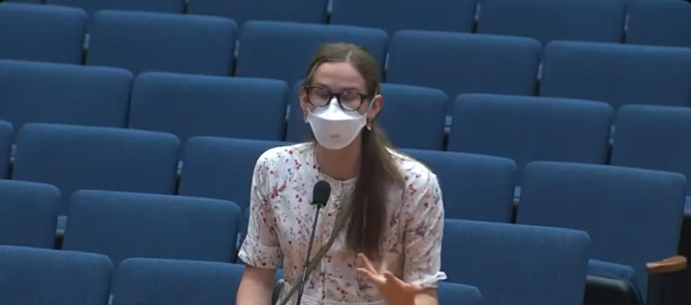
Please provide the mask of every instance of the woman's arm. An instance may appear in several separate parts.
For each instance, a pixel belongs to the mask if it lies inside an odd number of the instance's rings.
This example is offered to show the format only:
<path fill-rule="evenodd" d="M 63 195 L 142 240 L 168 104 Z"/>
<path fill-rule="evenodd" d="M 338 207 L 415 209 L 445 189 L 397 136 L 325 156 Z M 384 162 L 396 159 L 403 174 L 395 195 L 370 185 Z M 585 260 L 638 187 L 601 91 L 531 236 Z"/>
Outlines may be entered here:
<path fill-rule="evenodd" d="M 252 182 L 250 203 L 249 220 L 247 234 L 237 256 L 246 264 L 237 294 L 236 305 L 271 305 L 272 292 L 276 270 L 282 259 L 280 246 L 277 234 L 275 221 L 273 215 L 274 213 L 267 195 L 270 186 L 269 178 L 269 157 L 264 154 L 260 157 L 255 166 Z"/>
<path fill-rule="evenodd" d="M 438 299 L 436 293 L 436 289 L 429 288 L 427 289 L 417 295 L 415 299 L 415 305 L 438 305 Z"/>
<path fill-rule="evenodd" d="M 246 265 L 239 287 L 237 294 L 236 305 L 271 305 L 272 299 L 272 294 L 274 283 L 274 278 L 276 273 L 276 269 L 267 269 Z"/>
<path fill-rule="evenodd" d="M 415 305 L 438 305 L 436 290 L 439 281 L 443 280 L 447 277 L 441 270 L 441 247 L 443 235 L 444 211 L 441 192 L 436 175 L 425 169 L 424 173 L 410 173 L 418 178 L 409 183 L 407 199 L 405 203 L 403 219 L 405 228 L 405 241 L 404 256 L 405 256 L 403 281 L 412 284 L 417 284 L 426 288 L 415 297 Z"/>

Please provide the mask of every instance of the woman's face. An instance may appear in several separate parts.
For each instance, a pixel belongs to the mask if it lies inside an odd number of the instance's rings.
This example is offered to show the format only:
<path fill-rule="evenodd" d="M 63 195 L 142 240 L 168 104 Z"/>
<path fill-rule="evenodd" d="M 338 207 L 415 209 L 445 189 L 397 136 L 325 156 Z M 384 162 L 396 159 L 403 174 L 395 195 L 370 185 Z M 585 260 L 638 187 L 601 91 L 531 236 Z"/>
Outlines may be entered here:
<path fill-rule="evenodd" d="M 330 102 L 330 98 L 332 94 L 340 96 L 341 105 L 345 111 L 356 111 L 361 114 L 367 113 L 368 122 L 374 119 L 380 111 L 383 101 L 380 95 L 375 96 L 374 101 L 367 94 L 367 89 L 365 84 L 365 80 L 359 72 L 348 62 L 337 62 L 335 63 L 323 63 L 315 70 L 312 79 L 312 83 L 308 84 L 309 89 L 302 88 L 300 92 L 300 104 L 304 115 L 318 107 L 326 105 Z M 369 103 L 373 101 L 372 105 L 370 110 Z"/>

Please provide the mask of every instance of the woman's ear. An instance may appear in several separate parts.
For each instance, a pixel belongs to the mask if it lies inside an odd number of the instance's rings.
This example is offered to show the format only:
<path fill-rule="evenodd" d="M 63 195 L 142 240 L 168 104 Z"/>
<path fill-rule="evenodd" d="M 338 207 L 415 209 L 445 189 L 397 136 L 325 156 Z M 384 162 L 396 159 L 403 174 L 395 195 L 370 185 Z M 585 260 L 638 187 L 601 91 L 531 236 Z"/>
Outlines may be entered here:
<path fill-rule="evenodd" d="M 374 120 L 379 114 L 383 106 L 383 96 L 379 94 L 373 98 L 371 106 L 367 115 L 368 121 L 370 122 Z"/>
<path fill-rule="evenodd" d="M 305 117 L 308 111 L 307 106 L 308 108 L 309 103 L 308 101 L 307 94 L 306 90 L 303 88 L 301 88 L 299 92 L 299 101 L 300 107 L 303 113 L 303 117 Z"/>

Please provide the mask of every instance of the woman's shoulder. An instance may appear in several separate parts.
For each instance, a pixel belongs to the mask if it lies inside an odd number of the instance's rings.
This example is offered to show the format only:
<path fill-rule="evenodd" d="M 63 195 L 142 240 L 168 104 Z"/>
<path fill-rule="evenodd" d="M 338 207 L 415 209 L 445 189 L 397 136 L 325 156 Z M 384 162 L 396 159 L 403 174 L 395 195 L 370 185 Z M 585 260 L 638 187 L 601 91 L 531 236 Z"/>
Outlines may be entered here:
<path fill-rule="evenodd" d="M 401 175 L 404 179 L 407 188 L 415 187 L 414 188 L 436 187 L 437 181 L 437 177 L 433 171 L 423 163 L 408 155 L 400 151 L 394 149 L 390 149 L 393 159 L 397 166 Z"/>
<path fill-rule="evenodd" d="M 261 154 L 258 159 L 256 165 L 269 169 L 275 169 L 287 166 L 294 166 L 297 164 L 303 163 L 308 157 L 311 151 L 313 144 L 309 143 L 299 143 L 295 144 L 273 147 L 268 149 Z"/>

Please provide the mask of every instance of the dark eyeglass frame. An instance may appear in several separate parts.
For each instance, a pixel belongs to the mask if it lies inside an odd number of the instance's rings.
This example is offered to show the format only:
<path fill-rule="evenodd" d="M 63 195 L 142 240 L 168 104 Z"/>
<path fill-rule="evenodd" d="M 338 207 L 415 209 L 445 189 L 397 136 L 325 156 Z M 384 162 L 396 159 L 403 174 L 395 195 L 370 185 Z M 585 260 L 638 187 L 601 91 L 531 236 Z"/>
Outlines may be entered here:
<path fill-rule="evenodd" d="M 351 94 L 355 94 L 360 97 L 360 102 L 357 107 L 353 108 L 348 108 L 344 107 L 341 100 L 341 96 L 344 92 L 337 93 L 333 93 L 330 89 L 322 86 L 312 85 L 303 85 L 303 89 L 306 91 L 307 101 L 312 105 L 316 107 L 323 107 L 328 106 L 330 101 L 335 97 L 337 101 L 340 108 L 346 111 L 358 111 L 362 106 L 369 97 L 370 99 L 370 95 L 364 94 L 358 92 L 350 91 L 346 91 Z M 315 89 L 320 89 L 324 90 L 329 93 L 329 96 L 326 105 L 317 105 L 313 103 L 310 99 L 310 92 Z"/>

